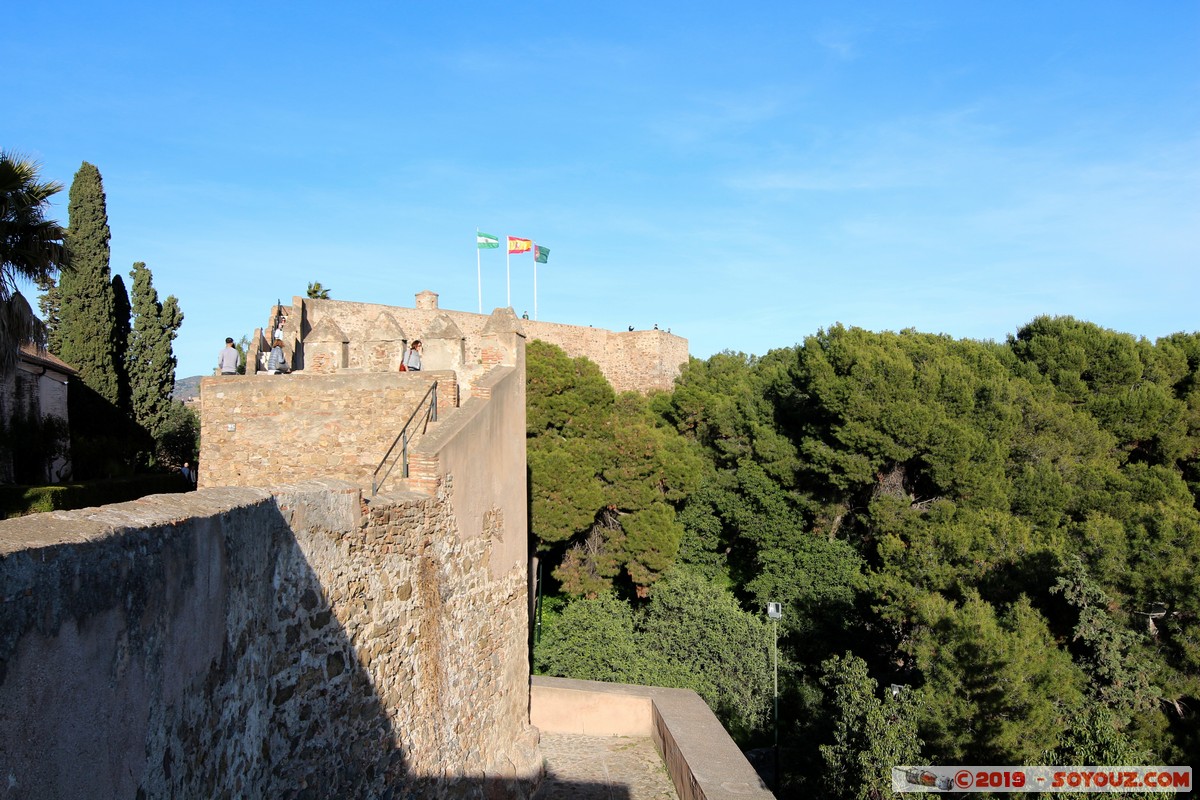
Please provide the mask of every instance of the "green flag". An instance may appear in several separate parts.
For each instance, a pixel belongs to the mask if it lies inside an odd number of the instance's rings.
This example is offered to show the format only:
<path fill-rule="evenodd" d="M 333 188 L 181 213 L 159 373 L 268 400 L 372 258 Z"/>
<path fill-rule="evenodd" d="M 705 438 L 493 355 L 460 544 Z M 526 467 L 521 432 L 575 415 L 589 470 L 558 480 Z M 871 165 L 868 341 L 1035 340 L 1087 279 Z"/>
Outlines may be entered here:
<path fill-rule="evenodd" d="M 546 247 L 534 244 L 534 252 L 535 262 L 540 263 L 547 263 L 550 250 Z"/>
<path fill-rule="evenodd" d="M 500 247 L 499 239 L 495 236 L 477 231 L 477 245 L 478 249 L 494 249 Z"/>

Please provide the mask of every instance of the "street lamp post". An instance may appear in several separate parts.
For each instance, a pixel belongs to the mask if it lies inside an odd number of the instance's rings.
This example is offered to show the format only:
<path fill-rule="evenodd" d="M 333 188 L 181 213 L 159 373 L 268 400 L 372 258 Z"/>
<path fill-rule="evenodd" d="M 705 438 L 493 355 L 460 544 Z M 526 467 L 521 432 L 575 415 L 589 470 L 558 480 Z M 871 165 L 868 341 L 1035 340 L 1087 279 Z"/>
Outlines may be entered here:
<path fill-rule="evenodd" d="M 778 790 L 780 782 L 779 731 L 779 703 L 778 680 L 778 622 L 782 616 L 782 607 L 780 603 L 774 602 L 767 604 L 767 613 L 773 624 L 774 641 L 773 646 L 774 700 L 774 788 Z"/>

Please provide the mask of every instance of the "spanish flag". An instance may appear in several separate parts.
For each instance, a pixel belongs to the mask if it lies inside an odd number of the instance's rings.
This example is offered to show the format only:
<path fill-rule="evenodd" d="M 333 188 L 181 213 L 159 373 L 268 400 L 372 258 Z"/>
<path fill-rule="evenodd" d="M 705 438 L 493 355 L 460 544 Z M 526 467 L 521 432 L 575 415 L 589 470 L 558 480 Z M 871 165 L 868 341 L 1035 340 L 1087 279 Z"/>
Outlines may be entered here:
<path fill-rule="evenodd" d="M 507 254 L 530 252 L 532 250 L 533 244 L 532 240 L 507 236 Z"/>

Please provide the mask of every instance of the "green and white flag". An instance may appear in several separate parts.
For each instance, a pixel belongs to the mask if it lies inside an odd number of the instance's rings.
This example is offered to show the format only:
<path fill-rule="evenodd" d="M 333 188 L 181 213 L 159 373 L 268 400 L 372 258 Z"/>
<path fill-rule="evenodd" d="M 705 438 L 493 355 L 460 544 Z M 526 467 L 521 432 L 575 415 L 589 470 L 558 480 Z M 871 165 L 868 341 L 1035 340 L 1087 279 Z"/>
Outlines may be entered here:
<path fill-rule="evenodd" d="M 535 263 L 548 263 L 549 248 L 535 244 L 534 249 Z"/>
<path fill-rule="evenodd" d="M 493 249 L 501 247 L 498 237 L 487 233 L 477 232 L 477 245 L 478 249 Z"/>

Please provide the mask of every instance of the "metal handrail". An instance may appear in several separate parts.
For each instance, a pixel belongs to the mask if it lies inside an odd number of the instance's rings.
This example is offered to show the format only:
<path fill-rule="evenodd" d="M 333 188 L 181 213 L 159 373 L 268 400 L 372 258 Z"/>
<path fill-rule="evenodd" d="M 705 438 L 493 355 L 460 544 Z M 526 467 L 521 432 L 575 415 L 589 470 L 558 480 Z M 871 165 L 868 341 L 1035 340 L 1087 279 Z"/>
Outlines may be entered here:
<path fill-rule="evenodd" d="M 401 443 L 402 478 L 409 478 L 408 451 L 408 445 L 410 440 L 408 428 L 426 404 L 426 400 L 431 400 L 425 410 L 421 432 L 425 433 L 429 422 L 437 422 L 437 391 L 438 383 L 435 379 L 406 422 L 379 464 L 373 472 L 372 489 L 372 498 L 376 495 L 379 489 L 390 474 L 395 464 L 390 465 L 382 477 L 379 477 L 379 473 L 391 456 L 397 445 Z"/>

